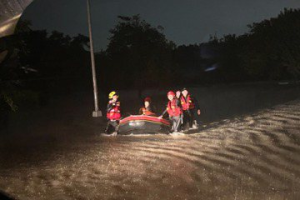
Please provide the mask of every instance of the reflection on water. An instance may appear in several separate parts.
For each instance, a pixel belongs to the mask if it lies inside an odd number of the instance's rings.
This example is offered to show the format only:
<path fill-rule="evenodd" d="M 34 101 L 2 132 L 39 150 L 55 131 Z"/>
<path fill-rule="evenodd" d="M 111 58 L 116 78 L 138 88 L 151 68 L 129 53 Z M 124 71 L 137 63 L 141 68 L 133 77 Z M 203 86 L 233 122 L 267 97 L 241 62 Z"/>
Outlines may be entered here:
<path fill-rule="evenodd" d="M 156 135 L 152 136 L 129 136 L 107 137 L 96 135 L 88 138 L 78 137 L 70 140 L 66 138 L 58 141 L 53 138 L 42 139 L 35 145 L 22 145 L 17 149 L 10 147 L 9 143 L 1 146 L 0 173 L 0 189 L 20 199 L 173 199 L 298 199 L 300 192 L 300 134 L 299 130 L 300 110 L 300 102 L 296 101 L 287 105 L 279 106 L 271 110 L 266 110 L 255 115 L 236 119 L 208 128 L 197 133 L 181 136 Z"/>

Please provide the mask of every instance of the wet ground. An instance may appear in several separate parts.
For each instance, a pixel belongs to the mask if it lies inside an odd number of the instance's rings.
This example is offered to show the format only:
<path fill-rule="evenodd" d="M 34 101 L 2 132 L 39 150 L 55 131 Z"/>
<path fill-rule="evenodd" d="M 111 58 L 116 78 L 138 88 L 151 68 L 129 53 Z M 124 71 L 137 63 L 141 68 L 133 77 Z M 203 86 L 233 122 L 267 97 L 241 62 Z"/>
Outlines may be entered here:
<path fill-rule="evenodd" d="M 300 199 L 300 99 L 285 101 L 287 97 L 282 94 L 293 96 L 295 89 L 275 92 L 273 90 L 265 95 L 272 97 L 271 92 L 277 97 L 281 95 L 283 99 L 278 98 L 277 104 L 261 109 L 262 104 L 257 106 L 258 110 L 252 112 L 222 120 L 217 120 L 201 125 L 200 130 L 193 131 L 183 136 L 158 135 L 105 137 L 100 135 L 99 127 L 103 126 L 103 122 L 90 120 L 88 116 L 82 118 L 81 123 L 75 118 L 66 117 L 69 115 L 54 115 L 52 111 L 48 111 L 48 119 L 51 112 L 55 120 L 44 122 L 43 117 L 36 114 L 41 120 L 30 121 L 30 125 L 19 122 L 18 127 L 11 128 L 10 132 L 2 134 L 0 148 L 0 190 L 14 198 L 22 200 L 33 199 L 152 199 L 270 199 Z M 17 134 L 15 130 L 22 129 L 24 134 Z M 277 102 L 273 99 L 268 102 Z M 262 103 L 268 99 L 262 99 Z"/>

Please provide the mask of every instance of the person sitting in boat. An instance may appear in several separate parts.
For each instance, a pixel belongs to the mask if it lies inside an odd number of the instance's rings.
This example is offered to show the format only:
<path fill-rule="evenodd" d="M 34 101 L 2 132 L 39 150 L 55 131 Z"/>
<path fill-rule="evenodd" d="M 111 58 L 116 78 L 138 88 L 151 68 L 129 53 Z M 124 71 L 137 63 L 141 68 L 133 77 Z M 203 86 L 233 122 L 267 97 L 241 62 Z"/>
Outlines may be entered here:
<path fill-rule="evenodd" d="M 181 119 L 182 110 L 180 104 L 180 100 L 176 98 L 175 94 L 173 91 L 169 91 L 167 94 L 167 96 L 169 100 L 166 110 L 164 111 L 160 117 L 161 119 L 167 112 L 172 125 L 171 130 L 172 133 L 177 133 L 180 131 Z"/>
<path fill-rule="evenodd" d="M 105 131 L 105 133 L 115 135 L 117 134 L 119 122 L 121 117 L 121 114 L 120 101 L 118 100 L 119 96 L 115 91 L 112 91 L 109 95 L 109 101 L 107 107 L 107 121 L 108 119 L 107 125 Z"/>
<path fill-rule="evenodd" d="M 155 110 L 151 103 L 151 99 L 150 97 L 146 97 L 144 100 L 144 105 L 141 109 L 140 107 L 139 113 L 140 115 L 155 116 L 156 114 L 155 115 Z"/>
<path fill-rule="evenodd" d="M 197 115 L 200 115 L 201 113 L 197 99 L 192 97 L 189 93 L 188 89 L 187 88 L 183 88 L 182 90 L 182 94 L 180 99 L 183 112 L 183 127 L 186 127 L 188 124 L 190 129 L 197 129 L 197 122 L 195 119 L 195 112 L 197 112 Z"/>

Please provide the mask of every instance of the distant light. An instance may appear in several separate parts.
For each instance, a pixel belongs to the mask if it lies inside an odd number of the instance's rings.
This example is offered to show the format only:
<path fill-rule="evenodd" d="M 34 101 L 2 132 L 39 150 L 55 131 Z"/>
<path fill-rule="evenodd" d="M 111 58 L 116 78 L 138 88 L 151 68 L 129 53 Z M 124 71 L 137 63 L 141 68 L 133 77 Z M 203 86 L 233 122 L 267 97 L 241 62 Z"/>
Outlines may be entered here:
<path fill-rule="evenodd" d="M 33 72 L 37 73 L 38 71 L 35 69 L 27 67 L 21 67 L 21 69 L 23 69 L 25 73 Z"/>
<path fill-rule="evenodd" d="M 208 69 L 203 70 L 206 72 L 208 72 L 216 70 L 219 66 L 218 64 L 216 64 L 212 65 L 213 66 L 206 68 Z"/>

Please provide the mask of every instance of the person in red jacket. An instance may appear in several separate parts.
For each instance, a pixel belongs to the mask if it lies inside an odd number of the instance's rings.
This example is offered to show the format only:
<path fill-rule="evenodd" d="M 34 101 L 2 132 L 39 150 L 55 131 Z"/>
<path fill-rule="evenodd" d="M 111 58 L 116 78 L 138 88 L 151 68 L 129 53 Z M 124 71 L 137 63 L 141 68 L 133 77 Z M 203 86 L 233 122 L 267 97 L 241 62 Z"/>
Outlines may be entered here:
<path fill-rule="evenodd" d="M 120 122 L 121 114 L 120 101 L 118 101 L 119 95 L 114 91 L 112 91 L 109 95 L 109 101 L 107 107 L 107 120 L 108 118 L 107 126 L 105 130 L 106 133 L 109 134 L 116 135 L 118 130 L 119 120 Z"/>
<path fill-rule="evenodd" d="M 140 107 L 139 114 L 141 115 L 154 116 L 156 115 L 153 107 L 151 104 L 151 99 L 150 97 L 146 97 L 144 100 L 144 105 L 141 109 Z"/>
<path fill-rule="evenodd" d="M 169 100 L 168 104 L 166 109 L 160 117 L 161 119 L 167 112 L 168 114 L 172 124 L 171 131 L 173 133 L 177 133 L 180 131 L 181 119 L 182 109 L 181 111 L 180 101 L 175 97 L 175 93 L 173 91 L 169 91 L 167 94 L 167 96 Z"/>
<path fill-rule="evenodd" d="M 188 124 L 190 129 L 191 128 L 195 129 L 197 128 L 197 124 L 195 118 L 194 119 L 195 113 L 196 111 L 199 116 L 201 114 L 197 99 L 192 97 L 191 96 L 186 88 L 183 88 L 182 93 L 182 95 L 180 99 L 183 112 L 183 125 L 184 129 Z"/>

